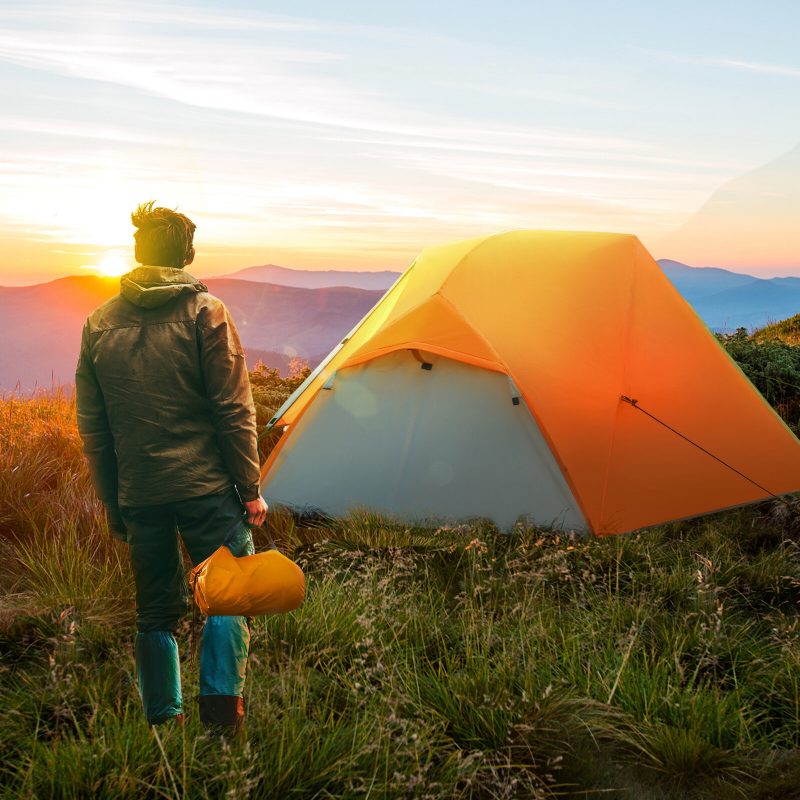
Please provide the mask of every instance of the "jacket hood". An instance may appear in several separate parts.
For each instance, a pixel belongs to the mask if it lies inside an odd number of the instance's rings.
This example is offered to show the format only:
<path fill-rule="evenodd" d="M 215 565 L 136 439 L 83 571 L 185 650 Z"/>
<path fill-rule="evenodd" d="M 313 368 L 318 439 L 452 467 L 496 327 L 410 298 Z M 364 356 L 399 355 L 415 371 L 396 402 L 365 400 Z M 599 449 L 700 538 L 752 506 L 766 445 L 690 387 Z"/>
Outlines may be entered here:
<path fill-rule="evenodd" d="M 204 284 L 182 269 L 157 266 L 142 266 L 132 270 L 121 277 L 120 286 L 120 293 L 127 301 L 144 308 L 153 308 L 163 305 L 184 293 L 206 292 L 207 288 Z"/>

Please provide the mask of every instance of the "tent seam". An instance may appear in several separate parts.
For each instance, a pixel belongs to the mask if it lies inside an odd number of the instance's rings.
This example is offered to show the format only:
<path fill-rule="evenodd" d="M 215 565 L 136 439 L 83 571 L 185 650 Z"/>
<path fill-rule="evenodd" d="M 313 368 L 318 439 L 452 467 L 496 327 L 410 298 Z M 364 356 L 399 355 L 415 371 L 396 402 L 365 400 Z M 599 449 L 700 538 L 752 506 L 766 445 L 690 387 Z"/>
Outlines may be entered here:
<path fill-rule="evenodd" d="M 546 429 L 524 389 L 520 388 L 520 392 L 524 400 L 528 411 L 538 428 L 557 465 L 558 466 L 579 510 L 582 514 L 589 530 L 594 530 L 594 526 L 576 485 L 569 470 L 555 445 L 555 441 Z M 462 312 L 445 296 L 441 293 L 443 285 L 437 293 L 478 337 L 483 342 L 498 356 L 498 362 L 504 369 L 506 374 L 519 387 L 521 383 L 494 347 Z"/>
<path fill-rule="evenodd" d="M 444 289 L 454 273 L 459 269 L 466 259 L 473 255 L 486 244 L 496 238 L 507 235 L 510 233 L 520 232 L 516 228 L 515 230 L 502 232 L 484 237 L 483 239 L 467 251 L 449 271 L 436 293 L 440 294 Z"/>
<path fill-rule="evenodd" d="M 341 369 L 349 368 L 373 361 L 391 353 L 401 350 L 415 349 L 439 355 L 444 358 L 488 370 L 508 375 L 507 366 L 498 358 L 494 360 L 477 357 L 471 357 L 464 352 L 414 339 L 408 339 L 402 342 L 377 349 L 367 353 L 365 357 L 351 363 L 352 357 L 343 363 Z M 479 361 L 488 364 L 495 364 L 500 368 L 494 370 L 475 362 Z"/>
<path fill-rule="evenodd" d="M 638 253 L 634 252 L 631 259 L 632 269 L 628 307 L 624 332 L 622 380 L 619 396 L 626 394 L 626 389 L 630 359 L 631 324 L 632 320 L 638 268 Z M 614 446 L 618 430 L 621 408 L 618 400 L 614 415 L 614 419 L 608 451 L 598 522 L 598 527 L 602 527 L 606 517 L 606 504 Z"/>

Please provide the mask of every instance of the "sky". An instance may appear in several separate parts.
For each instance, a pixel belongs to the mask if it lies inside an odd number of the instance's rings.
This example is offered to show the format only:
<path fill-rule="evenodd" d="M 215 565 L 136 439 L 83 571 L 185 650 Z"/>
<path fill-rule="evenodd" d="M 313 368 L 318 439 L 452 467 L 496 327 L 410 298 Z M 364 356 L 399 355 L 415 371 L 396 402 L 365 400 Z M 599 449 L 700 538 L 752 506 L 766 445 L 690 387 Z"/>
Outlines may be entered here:
<path fill-rule="evenodd" d="M 424 246 L 516 228 L 611 230 L 637 233 L 657 258 L 673 257 L 763 274 L 800 274 L 800 253 L 771 226 L 773 249 L 766 264 L 722 235 L 703 248 L 696 236 L 671 252 L 661 252 L 722 186 L 776 160 L 800 144 L 800 4 L 786 0 L 707 2 L 487 2 L 240 2 L 48 2 L 0 0 L 0 285 L 21 285 L 92 270 L 120 271 L 132 265 L 131 209 L 149 198 L 188 214 L 196 223 L 197 275 L 220 274 L 255 264 L 274 263 L 297 268 L 403 269 Z M 760 231 L 756 204 L 751 235 L 756 242 Z"/>

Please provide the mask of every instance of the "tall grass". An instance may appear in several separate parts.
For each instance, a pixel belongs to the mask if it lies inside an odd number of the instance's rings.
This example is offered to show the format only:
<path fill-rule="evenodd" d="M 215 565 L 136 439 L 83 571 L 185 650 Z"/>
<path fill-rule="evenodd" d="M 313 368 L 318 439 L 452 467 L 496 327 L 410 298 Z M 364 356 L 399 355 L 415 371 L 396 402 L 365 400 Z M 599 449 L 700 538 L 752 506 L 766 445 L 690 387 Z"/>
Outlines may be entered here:
<path fill-rule="evenodd" d="M 150 731 L 143 720 L 133 675 L 133 596 L 125 546 L 110 538 L 88 482 L 68 394 L 0 403 L 0 519 L 3 562 L 0 617 L 0 796 L 42 798 L 270 798 L 307 797 L 431 798 L 592 797 L 651 798 L 791 798 L 800 784 L 800 550 L 795 511 L 764 505 L 624 537 L 582 540 L 521 527 L 508 536 L 487 525 L 432 529 L 409 528 L 363 513 L 343 521 L 303 526 L 286 514 L 274 514 L 271 533 L 308 573 L 308 600 L 293 614 L 254 620 L 247 692 L 247 737 L 230 743 L 206 736 L 193 712 L 198 684 L 188 619 L 179 633 L 188 716 L 185 727 Z"/>

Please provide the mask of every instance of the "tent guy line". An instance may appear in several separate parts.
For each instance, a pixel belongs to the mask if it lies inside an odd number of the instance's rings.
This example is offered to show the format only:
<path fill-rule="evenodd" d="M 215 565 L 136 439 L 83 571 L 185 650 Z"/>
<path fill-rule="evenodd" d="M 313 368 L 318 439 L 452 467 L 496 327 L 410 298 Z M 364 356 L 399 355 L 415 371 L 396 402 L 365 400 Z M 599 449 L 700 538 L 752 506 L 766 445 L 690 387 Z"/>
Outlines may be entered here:
<path fill-rule="evenodd" d="M 638 400 L 621 394 L 620 400 L 638 410 L 701 451 L 746 480 L 775 499 L 789 506 L 787 501 L 782 497 L 772 492 L 727 462 L 704 447 L 645 409 L 641 407 Z"/>

